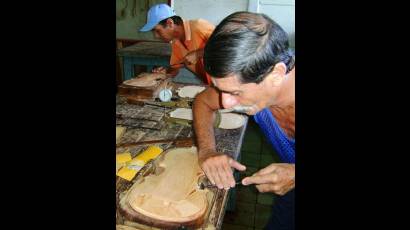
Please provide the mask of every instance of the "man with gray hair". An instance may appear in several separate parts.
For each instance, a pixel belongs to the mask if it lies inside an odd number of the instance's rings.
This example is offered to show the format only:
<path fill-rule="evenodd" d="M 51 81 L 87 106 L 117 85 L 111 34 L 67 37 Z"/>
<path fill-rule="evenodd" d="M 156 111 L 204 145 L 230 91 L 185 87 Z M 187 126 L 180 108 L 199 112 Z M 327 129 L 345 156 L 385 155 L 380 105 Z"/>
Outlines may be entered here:
<path fill-rule="evenodd" d="M 205 46 L 204 57 L 205 70 L 211 77 L 213 85 L 195 97 L 193 108 L 194 124 L 198 147 L 200 165 L 210 181 L 221 189 L 228 189 L 236 186 L 233 174 L 233 169 L 244 171 L 246 167 L 225 154 L 216 152 L 213 125 L 214 113 L 221 108 L 232 108 L 240 112 L 252 115 L 271 144 L 281 158 L 282 163 L 273 163 L 257 172 L 253 175 L 242 180 L 243 185 L 255 185 L 259 192 L 269 192 L 279 195 L 274 204 L 271 218 L 265 229 L 284 230 L 294 229 L 294 198 L 295 174 L 295 58 L 289 47 L 288 35 L 280 26 L 266 15 L 247 12 L 236 12 L 225 18 L 215 29 Z"/>

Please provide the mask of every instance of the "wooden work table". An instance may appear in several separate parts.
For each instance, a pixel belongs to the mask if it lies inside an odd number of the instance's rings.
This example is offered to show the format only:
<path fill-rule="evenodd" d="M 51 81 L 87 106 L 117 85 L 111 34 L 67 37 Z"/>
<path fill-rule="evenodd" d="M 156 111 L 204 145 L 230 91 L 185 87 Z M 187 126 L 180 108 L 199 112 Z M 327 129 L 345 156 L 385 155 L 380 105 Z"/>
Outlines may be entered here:
<path fill-rule="evenodd" d="M 116 110 L 117 116 L 117 125 L 126 124 L 127 130 L 118 143 L 124 143 L 164 139 L 177 139 L 193 137 L 194 133 L 192 125 L 185 123 L 175 123 L 165 119 L 166 113 L 172 111 L 173 108 L 164 108 L 146 104 L 144 105 L 128 104 L 126 98 L 117 95 L 117 106 Z M 236 160 L 240 157 L 240 151 L 243 138 L 247 123 L 247 118 L 245 123 L 241 128 L 229 130 L 219 129 L 215 129 L 216 143 L 218 151 L 226 153 Z M 220 229 L 222 224 L 225 212 L 229 203 L 234 202 L 229 200 L 228 191 L 215 189 L 214 192 L 215 198 L 205 222 L 200 229 Z M 159 229 L 141 224 L 129 220 L 119 212 L 119 202 L 121 195 L 130 189 L 134 181 L 129 182 L 117 176 L 116 186 L 117 200 L 117 229 L 126 229 L 126 226 L 133 227 L 137 229 Z M 117 148 L 116 153 L 118 154 L 128 150 L 131 154 L 134 157 L 149 145 L 136 145 L 138 146 L 124 147 Z M 175 146 L 172 142 L 155 144 L 165 150 Z M 182 225 L 180 229 L 186 229 Z M 230 193 L 235 192 L 234 188 Z"/>
<path fill-rule="evenodd" d="M 171 53 L 171 46 L 169 43 L 157 42 L 152 42 L 147 41 L 141 42 L 135 44 L 118 50 L 116 55 L 123 58 L 123 80 L 129 80 L 135 76 L 134 69 L 134 65 L 138 65 L 147 66 L 147 71 L 150 72 L 156 66 L 169 66 L 169 64 Z"/>

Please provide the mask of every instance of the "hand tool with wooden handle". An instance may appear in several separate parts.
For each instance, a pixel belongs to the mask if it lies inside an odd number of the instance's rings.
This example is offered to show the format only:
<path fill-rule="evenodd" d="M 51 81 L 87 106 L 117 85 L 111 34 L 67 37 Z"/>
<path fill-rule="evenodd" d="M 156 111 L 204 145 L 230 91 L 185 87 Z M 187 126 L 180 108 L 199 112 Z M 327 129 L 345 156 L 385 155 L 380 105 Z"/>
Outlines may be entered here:
<path fill-rule="evenodd" d="M 202 190 L 206 188 L 218 188 L 217 186 L 209 183 L 209 184 L 200 183 L 199 186 L 200 189 Z M 242 185 L 242 182 L 236 182 L 235 184 L 236 186 L 241 185 Z"/>
<path fill-rule="evenodd" d="M 202 189 L 209 188 L 218 188 L 217 186 L 212 184 L 206 176 L 203 176 L 198 179 L 198 185 L 199 189 L 204 190 Z M 236 186 L 241 185 L 243 185 L 241 181 L 237 181 L 239 182 L 235 182 L 235 184 Z"/>

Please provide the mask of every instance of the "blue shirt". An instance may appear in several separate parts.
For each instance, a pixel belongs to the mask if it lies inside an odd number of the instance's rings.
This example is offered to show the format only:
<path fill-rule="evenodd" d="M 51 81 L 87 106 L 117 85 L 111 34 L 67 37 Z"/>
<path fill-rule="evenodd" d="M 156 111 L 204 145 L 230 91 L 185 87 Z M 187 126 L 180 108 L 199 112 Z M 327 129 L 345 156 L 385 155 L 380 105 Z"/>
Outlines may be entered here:
<path fill-rule="evenodd" d="M 256 122 L 260 127 L 267 138 L 277 152 L 279 156 L 284 163 L 295 163 L 295 138 L 289 138 L 286 134 L 280 127 L 269 109 L 265 108 L 254 115 L 254 118 Z"/>

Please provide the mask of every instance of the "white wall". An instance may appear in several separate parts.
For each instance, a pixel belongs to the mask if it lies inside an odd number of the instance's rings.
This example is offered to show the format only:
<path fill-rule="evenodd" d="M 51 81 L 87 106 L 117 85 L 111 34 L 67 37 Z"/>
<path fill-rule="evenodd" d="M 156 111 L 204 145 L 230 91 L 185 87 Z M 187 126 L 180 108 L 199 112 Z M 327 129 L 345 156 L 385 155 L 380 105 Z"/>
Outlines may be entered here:
<path fill-rule="evenodd" d="M 180 16 L 184 19 L 196 19 L 200 18 L 205 19 L 210 22 L 216 25 L 224 18 L 234 12 L 241 11 L 247 11 L 248 7 L 248 0 L 171 0 L 172 4 L 176 14 Z"/>
<path fill-rule="evenodd" d="M 177 15 L 178 15 L 185 19 L 195 19 L 202 18 L 207 20 L 216 25 L 224 18 L 230 14 L 237 11 L 246 11 L 263 13 L 269 16 L 275 21 L 289 34 L 290 40 L 290 46 L 294 48 L 295 46 L 295 0 L 172 0 L 171 3 Z"/>
<path fill-rule="evenodd" d="M 290 46 L 294 48 L 295 46 L 295 0 L 249 0 L 249 11 L 263 13 L 267 15 L 279 24 L 288 34 L 290 38 Z"/>

